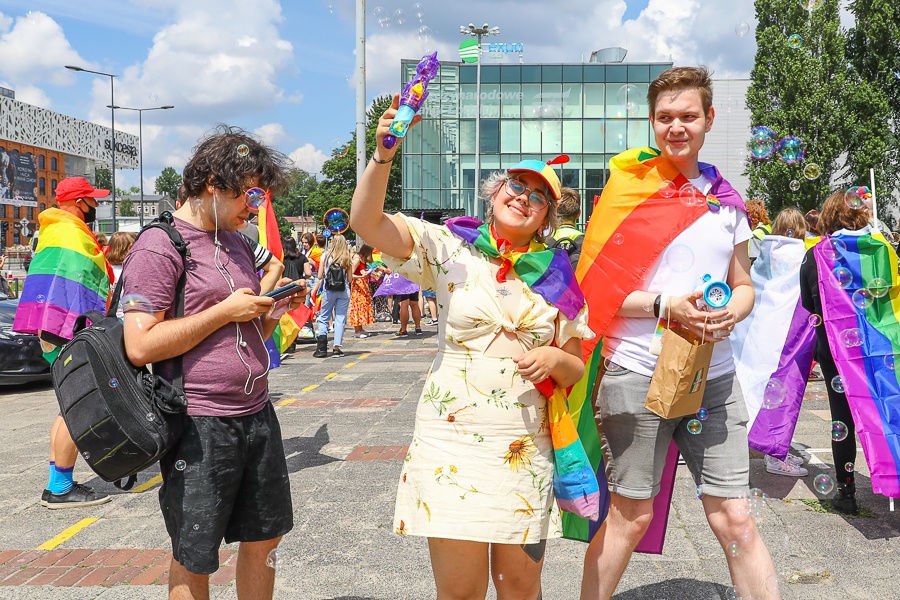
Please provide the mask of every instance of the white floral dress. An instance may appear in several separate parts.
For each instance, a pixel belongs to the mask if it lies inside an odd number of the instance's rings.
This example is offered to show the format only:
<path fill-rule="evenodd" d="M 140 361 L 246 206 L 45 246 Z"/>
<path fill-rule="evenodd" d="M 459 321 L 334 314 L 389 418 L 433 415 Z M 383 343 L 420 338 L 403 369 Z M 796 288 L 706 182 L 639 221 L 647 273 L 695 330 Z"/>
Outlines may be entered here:
<path fill-rule="evenodd" d="M 553 488 L 553 451 L 546 411 L 546 400 L 530 383 L 519 376 L 512 358 L 487 356 L 483 353 L 502 331 L 513 333 L 524 350 L 555 343 L 561 348 L 570 338 L 589 339 L 594 336 L 587 324 L 586 307 L 571 321 L 509 271 L 505 285 L 495 281 L 497 268 L 482 253 L 451 233 L 448 228 L 405 217 L 415 248 L 407 261 L 384 256 L 388 266 L 422 287 L 436 293 L 440 317 L 437 355 L 428 376 L 417 409 L 413 438 L 404 463 L 395 508 L 394 529 L 395 533 L 493 543 L 530 544 L 562 534 Z"/>

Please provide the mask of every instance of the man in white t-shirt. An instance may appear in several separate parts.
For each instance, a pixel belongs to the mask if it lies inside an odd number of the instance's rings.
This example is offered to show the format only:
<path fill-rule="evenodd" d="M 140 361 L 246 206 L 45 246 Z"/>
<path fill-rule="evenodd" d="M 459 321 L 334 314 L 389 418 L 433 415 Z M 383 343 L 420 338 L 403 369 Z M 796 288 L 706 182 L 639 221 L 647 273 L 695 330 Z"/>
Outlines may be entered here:
<path fill-rule="evenodd" d="M 660 483 L 670 442 L 674 440 L 694 478 L 708 521 L 724 551 L 734 585 L 744 597 L 779 598 L 774 564 L 756 528 L 748 503 L 749 465 L 747 435 L 747 410 L 737 380 L 728 336 L 736 323 L 750 314 L 754 301 L 746 242 L 752 236 L 742 200 L 713 166 L 698 162 L 698 154 L 714 121 L 711 82 L 706 68 L 676 67 L 663 72 L 649 87 L 650 120 L 660 152 L 645 148 L 620 176 L 613 172 L 627 160 L 626 152 L 611 161 L 611 179 L 592 216 L 584 246 L 601 248 L 592 265 L 579 264 L 578 272 L 589 303 L 592 327 L 602 337 L 605 373 L 598 385 L 596 408 L 602 423 L 604 455 L 611 496 L 609 516 L 592 540 L 585 558 L 581 600 L 610 599 L 634 551 L 652 522 L 654 497 L 661 492 Z M 700 414 L 666 420 L 643 407 L 657 360 L 653 336 L 660 316 L 715 342 Z M 653 176 L 663 182 L 659 192 L 633 205 L 611 237 L 600 232 L 628 204 L 626 190 L 643 185 Z M 698 310 L 704 278 L 726 282 L 732 290 L 731 299 L 722 310 Z M 591 305 L 591 286 L 604 285 Z M 606 281 L 589 281 L 593 273 L 606 274 Z M 653 239 L 643 239 L 651 228 Z M 613 240 L 608 252 L 604 242 Z"/>

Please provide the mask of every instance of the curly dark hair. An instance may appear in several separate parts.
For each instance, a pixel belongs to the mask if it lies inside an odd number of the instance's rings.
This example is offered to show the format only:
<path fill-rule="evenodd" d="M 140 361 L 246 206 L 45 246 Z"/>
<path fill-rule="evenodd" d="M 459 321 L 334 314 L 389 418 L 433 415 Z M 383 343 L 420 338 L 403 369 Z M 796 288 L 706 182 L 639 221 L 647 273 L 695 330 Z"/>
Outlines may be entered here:
<path fill-rule="evenodd" d="M 183 185 L 186 197 L 199 197 L 209 184 L 218 189 L 238 193 L 252 181 L 256 186 L 277 192 L 286 188 L 288 184 L 287 173 L 290 167 L 290 159 L 282 153 L 266 146 L 253 136 L 241 128 L 219 123 L 215 129 L 204 137 L 193 150 L 193 155 L 183 170 Z"/>

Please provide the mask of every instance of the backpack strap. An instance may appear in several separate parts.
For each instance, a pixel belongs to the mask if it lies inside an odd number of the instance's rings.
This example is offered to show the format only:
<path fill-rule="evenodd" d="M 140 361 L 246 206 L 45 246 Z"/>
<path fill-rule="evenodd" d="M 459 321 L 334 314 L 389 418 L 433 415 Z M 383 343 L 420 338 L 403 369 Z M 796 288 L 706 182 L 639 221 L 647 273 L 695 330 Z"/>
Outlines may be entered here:
<path fill-rule="evenodd" d="M 171 212 L 165 210 L 159 217 L 149 224 L 139 233 L 138 238 L 150 229 L 158 228 L 166 232 L 176 250 L 181 255 L 183 270 L 176 284 L 175 292 L 176 318 L 181 318 L 184 314 L 184 305 L 187 267 L 186 260 L 190 255 L 189 245 L 174 226 L 174 218 Z M 173 379 L 172 384 L 179 390 L 183 392 L 183 372 L 181 355 L 174 359 Z M 119 303 L 123 285 L 121 276 L 115 289 L 107 316 L 115 316 Z"/>

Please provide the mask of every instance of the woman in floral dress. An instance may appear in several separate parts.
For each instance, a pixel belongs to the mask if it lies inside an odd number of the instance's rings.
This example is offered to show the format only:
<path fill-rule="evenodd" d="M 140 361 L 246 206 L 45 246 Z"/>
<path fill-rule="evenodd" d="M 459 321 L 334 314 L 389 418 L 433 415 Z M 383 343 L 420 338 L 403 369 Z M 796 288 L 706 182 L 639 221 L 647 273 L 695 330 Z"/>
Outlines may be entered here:
<path fill-rule="evenodd" d="M 351 265 L 351 295 L 348 316 L 348 325 L 354 326 L 354 337 L 359 338 L 366 338 L 370 335 L 364 331 L 364 326 L 374 323 L 374 312 L 371 292 L 369 286 L 369 277 L 371 270 L 367 268 L 367 264 L 371 262 L 373 248 L 367 244 L 363 244 L 353 257 Z"/>
<path fill-rule="evenodd" d="M 439 308 L 438 353 L 419 400 L 413 437 L 401 474 L 395 511 L 394 532 L 428 537 L 438 597 L 484 597 L 491 576 L 499 598 L 539 598 L 545 539 L 560 536 L 560 522 L 553 491 L 553 453 L 545 400 L 532 384 L 551 376 L 560 387 L 568 387 L 582 376 L 581 340 L 591 337 L 582 295 L 552 305 L 538 281 L 529 286 L 515 272 L 531 253 L 547 252 L 540 231 L 555 228 L 560 182 L 550 167 L 538 161 L 525 161 L 486 180 L 481 188 L 487 203 L 487 225 L 465 216 L 439 226 L 401 215 L 384 215 L 383 204 L 393 152 L 382 144 L 398 105 L 397 97 L 378 123 L 376 152 L 355 191 L 350 222 L 356 233 L 380 247 L 387 265 L 423 288 L 435 291 Z M 560 262 L 572 272 L 564 252 Z"/>

